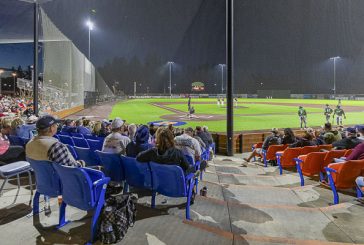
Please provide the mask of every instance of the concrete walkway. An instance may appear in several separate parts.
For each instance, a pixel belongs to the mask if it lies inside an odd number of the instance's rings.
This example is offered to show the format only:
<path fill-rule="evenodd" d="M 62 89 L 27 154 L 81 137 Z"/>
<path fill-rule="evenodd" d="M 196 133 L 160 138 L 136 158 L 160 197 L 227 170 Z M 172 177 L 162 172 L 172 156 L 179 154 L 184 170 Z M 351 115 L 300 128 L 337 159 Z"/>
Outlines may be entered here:
<path fill-rule="evenodd" d="M 206 185 L 208 189 L 207 197 L 197 196 L 195 204 L 191 206 L 191 213 L 192 221 L 185 220 L 184 198 L 169 198 L 157 195 L 157 209 L 150 209 L 150 203 L 151 199 L 148 193 L 139 193 L 137 220 L 134 226 L 129 229 L 127 235 L 119 244 L 141 244 L 158 245 L 169 244 L 173 245 L 228 244 L 323 244 L 350 243 L 364 243 L 364 205 L 357 201 L 353 193 L 339 194 L 341 203 L 337 205 L 330 205 L 332 198 L 331 190 L 319 185 L 317 181 L 310 179 L 306 179 L 306 186 L 301 187 L 297 173 L 290 171 L 285 171 L 280 177 L 277 167 L 270 167 L 266 168 L 252 163 L 245 167 L 241 167 L 241 156 L 232 158 L 218 156 L 210 163 L 202 181 L 199 185 L 199 189 Z M 5 187 L 4 195 L 0 197 L 0 244 L 84 244 L 89 236 L 90 218 L 87 213 L 73 208 L 67 208 L 67 219 L 75 220 L 60 230 L 54 229 L 58 219 L 58 207 L 57 200 L 52 200 L 52 214 L 48 217 L 42 213 L 38 216 L 31 216 L 31 197 L 26 177 L 23 178 L 24 184 L 18 194 L 15 180 Z"/>

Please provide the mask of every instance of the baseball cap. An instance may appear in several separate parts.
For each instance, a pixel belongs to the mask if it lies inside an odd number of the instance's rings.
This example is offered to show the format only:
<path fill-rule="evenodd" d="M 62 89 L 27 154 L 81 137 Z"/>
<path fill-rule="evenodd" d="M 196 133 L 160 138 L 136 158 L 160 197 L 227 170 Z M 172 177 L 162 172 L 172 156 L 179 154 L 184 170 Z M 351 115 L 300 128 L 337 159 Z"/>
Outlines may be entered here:
<path fill-rule="evenodd" d="M 111 126 L 112 129 L 117 129 L 122 127 L 124 125 L 124 121 L 120 118 L 116 118 L 112 121 Z"/>
<path fill-rule="evenodd" d="M 356 134 L 356 128 L 352 127 L 348 127 L 350 128 L 346 128 L 346 131 L 349 133 Z"/>
<path fill-rule="evenodd" d="M 46 115 L 39 118 L 36 124 L 36 128 L 39 129 L 44 129 L 48 128 L 57 123 L 60 123 L 61 121 L 57 119 L 50 115 Z"/>
<path fill-rule="evenodd" d="M 272 128 L 271 132 L 274 133 L 278 134 L 276 133 L 278 133 L 278 129 L 276 128 Z"/>

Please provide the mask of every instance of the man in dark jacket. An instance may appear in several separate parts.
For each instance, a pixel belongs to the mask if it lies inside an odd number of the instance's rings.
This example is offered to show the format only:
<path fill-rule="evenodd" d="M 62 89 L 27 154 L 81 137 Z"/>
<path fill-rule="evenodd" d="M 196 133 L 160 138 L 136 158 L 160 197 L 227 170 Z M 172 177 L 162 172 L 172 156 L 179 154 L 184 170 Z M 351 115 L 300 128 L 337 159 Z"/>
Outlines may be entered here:
<path fill-rule="evenodd" d="M 346 138 L 343 139 L 335 142 L 332 144 L 335 149 L 352 149 L 354 148 L 359 144 L 363 142 L 361 140 L 357 138 L 357 133 L 355 128 L 347 128 L 346 131 Z"/>
<path fill-rule="evenodd" d="M 200 126 L 197 126 L 195 131 L 196 135 L 196 136 L 200 137 L 202 141 L 203 141 L 206 146 L 208 146 L 213 143 L 211 136 L 210 138 L 209 135 L 205 132 L 204 132 Z"/>
<path fill-rule="evenodd" d="M 126 155 L 130 157 L 135 157 L 141 152 L 149 149 L 153 147 L 152 145 L 148 143 L 150 137 L 149 130 L 148 126 L 144 125 L 143 125 L 139 127 L 136 132 L 135 139 L 126 146 Z"/>

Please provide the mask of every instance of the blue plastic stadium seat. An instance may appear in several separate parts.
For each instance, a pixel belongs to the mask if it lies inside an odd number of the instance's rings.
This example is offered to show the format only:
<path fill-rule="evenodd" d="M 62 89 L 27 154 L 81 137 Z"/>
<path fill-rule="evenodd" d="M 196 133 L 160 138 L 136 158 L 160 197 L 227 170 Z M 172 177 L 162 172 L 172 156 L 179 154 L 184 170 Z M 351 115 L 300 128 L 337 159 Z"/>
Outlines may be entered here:
<path fill-rule="evenodd" d="M 73 140 L 72 137 L 65 135 L 58 135 L 60 141 L 64 144 L 68 144 L 72 146 L 74 146 L 75 145 Z"/>
<path fill-rule="evenodd" d="M 87 143 L 88 143 L 90 149 L 94 151 L 101 151 L 103 146 L 103 142 L 99 140 L 97 140 L 87 139 Z"/>
<path fill-rule="evenodd" d="M 12 135 L 10 135 L 8 136 L 10 144 L 10 145 L 19 146 L 23 146 L 23 147 L 25 146 L 25 142 L 20 137 Z"/>
<path fill-rule="evenodd" d="M 52 162 L 48 161 L 38 161 L 27 158 L 27 160 L 30 164 L 31 168 L 35 171 L 36 185 L 36 192 L 33 199 L 33 213 L 34 215 L 39 213 L 39 199 L 40 195 L 52 197 L 58 197 L 61 193 L 61 186 L 59 177 L 52 165 Z"/>
<path fill-rule="evenodd" d="M 79 160 L 78 156 L 73 146 L 67 144 L 68 149 L 72 155 L 76 160 Z"/>
<path fill-rule="evenodd" d="M 93 242 L 97 235 L 97 231 L 98 219 L 105 201 L 105 193 L 107 185 L 111 179 L 105 176 L 101 171 L 85 168 L 77 168 L 60 165 L 56 163 L 53 163 L 53 167 L 57 172 L 60 178 L 62 186 L 62 203 L 60 207 L 59 222 L 58 228 L 62 227 L 68 223 L 65 218 L 66 214 L 66 206 L 69 205 L 85 211 L 94 210 L 91 224 L 91 242 Z"/>
<path fill-rule="evenodd" d="M 89 144 L 87 143 L 87 139 L 86 141 L 83 137 L 72 137 L 75 146 L 85 148 L 89 148 Z"/>
<path fill-rule="evenodd" d="M 76 133 L 71 133 L 69 134 L 73 137 L 84 138 L 83 135 L 84 134 Z"/>
<path fill-rule="evenodd" d="M 137 188 L 148 189 L 152 190 L 152 178 L 150 168 L 148 164 L 139 162 L 134 158 L 123 156 L 121 156 L 121 164 L 124 169 L 125 173 L 125 178 L 127 185 L 132 186 Z M 124 188 L 125 191 L 127 191 L 127 188 Z"/>
<path fill-rule="evenodd" d="M 74 148 L 78 157 L 78 160 L 82 160 L 85 161 L 87 167 L 88 166 L 96 166 L 100 164 L 100 160 L 97 154 L 89 148 L 85 148 L 77 147 L 75 146 Z"/>
<path fill-rule="evenodd" d="M 29 184 L 31 189 L 31 193 L 33 193 L 32 185 L 31 172 L 31 167 L 29 163 L 30 162 L 23 161 L 20 161 L 12 163 L 2 166 L 0 166 L 0 176 L 5 179 L 0 189 L 0 196 L 2 193 L 3 187 L 4 187 L 10 177 L 17 176 L 17 178 L 18 190 L 20 187 L 20 177 L 19 175 L 26 172 L 28 173 L 29 180 Z"/>
<path fill-rule="evenodd" d="M 124 169 L 121 163 L 121 161 L 120 154 L 108 153 L 103 152 L 99 151 L 96 151 L 97 154 L 100 160 L 102 167 L 103 165 L 104 172 L 106 176 L 111 178 L 111 181 L 121 182 L 125 180 L 125 176 Z"/>
<path fill-rule="evenodd" d="M 179 166 L 175 165 L 170 165 L 160 164 L 151 162 L 149 163 L 152 175 L 152 185 L 153 192 L 151 205 L 154 209 L 155 205 L 155 196 L 157 192 L 160 194 L 170 197 L 187 197 L 186 210 L 186 219 L 190 219 L 190 204 L 192 192 L 195 183 L 195 179 L 194 174 L 190 174 L 185 177 L 183 170 Z"/>

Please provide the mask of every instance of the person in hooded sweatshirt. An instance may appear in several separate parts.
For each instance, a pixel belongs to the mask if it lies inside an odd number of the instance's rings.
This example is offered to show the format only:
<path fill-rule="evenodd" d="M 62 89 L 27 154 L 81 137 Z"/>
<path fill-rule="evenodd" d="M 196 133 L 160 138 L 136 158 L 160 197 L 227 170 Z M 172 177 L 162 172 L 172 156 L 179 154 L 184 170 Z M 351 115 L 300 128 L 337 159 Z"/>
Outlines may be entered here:
<path fill-rule="evenodd" d="M 183 171 L 187 174 L 195 172 L 194 166 L 189 164 L 187 160 L 181 150 L 177 149 L 175 146 L 174 137 L 171 131 L 167 128 L 162 128 L 162 127 L 157 130 L 156 135 L 156 146 L 145 151 L 141 152 L 137 155 L 136 160 L 140 162 L 154 162 L 162 164 L 173 165 L 177 165 L 181 167 Z"/>
<path fill-rule="evenodd" d="M 153 147 L 154 146 L 148 143 L 150 137 L 149 130 L 148 126 L 144 125 L 141 125 L 137 130 L 135 134 L 135 139 L 129 143 L 126 147 L 126 155 L 129 157 L 133 157 L 135 158 L 140 152 L 145 151 Z"/>

